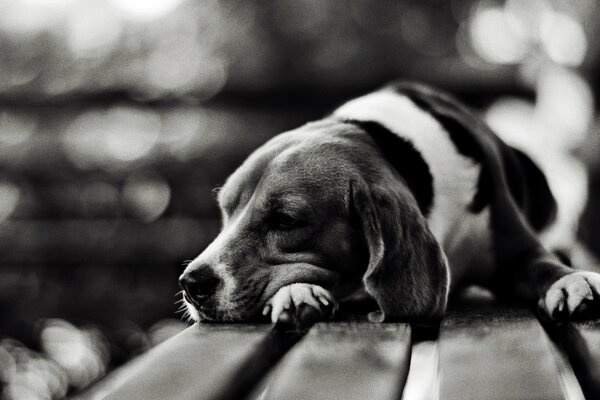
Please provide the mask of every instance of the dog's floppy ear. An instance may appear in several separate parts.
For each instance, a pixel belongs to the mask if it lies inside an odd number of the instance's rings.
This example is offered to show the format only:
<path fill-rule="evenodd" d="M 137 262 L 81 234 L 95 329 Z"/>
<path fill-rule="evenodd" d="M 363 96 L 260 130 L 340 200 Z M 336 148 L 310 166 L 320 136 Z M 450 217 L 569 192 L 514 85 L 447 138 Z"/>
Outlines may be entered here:
<path fill-rule="evenodd" d="M 449 273 L 446 258 L 440 246 L 427 226 L 426 222 L 408 188 L 399 180 L 370 185 L 361 178 L 351 181 L 350 196 L 350 204 L 351 210 L 360 222 L 369 253 L 369 262 L 363 279 L 367 292 L 376 299 L 382 311 L 384 320 L 405 319 L 425 322 L 441 318 L 446 308 L 449 286 Z"/>

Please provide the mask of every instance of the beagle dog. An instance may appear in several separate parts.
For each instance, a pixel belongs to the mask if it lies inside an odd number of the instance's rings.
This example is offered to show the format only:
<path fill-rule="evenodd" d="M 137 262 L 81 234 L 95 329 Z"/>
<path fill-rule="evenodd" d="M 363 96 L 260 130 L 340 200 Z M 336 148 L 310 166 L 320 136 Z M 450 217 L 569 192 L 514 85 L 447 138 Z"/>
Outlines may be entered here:
<path fill-rule="evenodd" d="M 420 84 L 397 83 L 344 104 L 328 117 L 274 137 L 248 157 L 218 192 L 223 228 L 214 241 L 186 267 L 180 278 L 188 313 L 196 321 L 243 321 L 266 315 L 273 322 L 298 321 L 311 313 L 321 319 L 329 319 L 339 300 L 358 292 L 377 302 L 382 320 L 432 321 L 443 317 L 450 292 L 469 285 L 485 286 L 498 296 L 521 299 L 537 307 L 551 319 L 561 319 L 599 308 L 600 274 L 571 268 L 566 261 L 541 244 L 540 234 L 554 223 L 557 205 L 543 173 L 528 156 L 502 142 L 481 119 L 449 95 Z"/>

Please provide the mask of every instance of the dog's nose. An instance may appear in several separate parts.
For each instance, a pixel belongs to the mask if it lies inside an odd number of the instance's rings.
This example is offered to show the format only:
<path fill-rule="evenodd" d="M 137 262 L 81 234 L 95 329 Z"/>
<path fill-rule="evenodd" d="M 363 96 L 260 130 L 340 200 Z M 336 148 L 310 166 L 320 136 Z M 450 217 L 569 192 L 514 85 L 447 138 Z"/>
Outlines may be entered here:
<path fill-rule="evenodd" d="M 201 266 L 201 267 L 185 273 L 180 276 L 179 283 L 182 288 L 190 298 L 194 302 L 198 305 L 206 300 L 215 293 L 220 280 L 213 270 L 208 266 Z"/>

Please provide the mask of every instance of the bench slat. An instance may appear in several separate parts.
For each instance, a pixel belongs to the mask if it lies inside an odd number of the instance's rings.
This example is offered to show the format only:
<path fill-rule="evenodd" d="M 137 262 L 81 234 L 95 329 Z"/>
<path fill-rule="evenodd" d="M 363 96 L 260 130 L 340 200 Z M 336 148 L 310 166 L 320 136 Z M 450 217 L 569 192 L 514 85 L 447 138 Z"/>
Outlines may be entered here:
<path fill-rule="evenodd" d="M 451 313 L 442 324 L 439 337 L 440 355 L 440 399 L 490 399 L 569 399 L 573 392 L 572 388 L 565 388 L 564 383 L 569 380 L 562 376 L 564 365 L 559 363 L 552 344 L 536 318 L 526 310 L 505 309 L 499 308 L 492 312 L 487 311 Z M 581 393 L 578 385 L 574 393 Z"/>
<path fill-rule="evenodd" d="M 300 336 L 289 335 L 278 331 L 269 325 L 201 325 L 197 324 L 155 348 L 141 360 L 123 384 L 111 392 L 105 399 L 191 399 L 238 399 L 250 390 L 270 368 Z"/>
<path fill-rule="evenodd" d="M 565 326 L 563 331 L 559 333 L 567 351 L 574 370 L 585 394 L 587 399 L 596 399 L 600 398 L 600 320 L 575 323 Z"/>
<path fill-rule="evenodd" d="M 410 326 L 403 324 L 377 324 L 365 322 L 339 322 L 337 323 L 320 323 L 314 326 L 300 343 L 286 355 L 281 364 L 274 373 L 273 379 L 265 394 L 265 399 L 375 399 L 399 399 L 408 371 L 411 341 Z"/>

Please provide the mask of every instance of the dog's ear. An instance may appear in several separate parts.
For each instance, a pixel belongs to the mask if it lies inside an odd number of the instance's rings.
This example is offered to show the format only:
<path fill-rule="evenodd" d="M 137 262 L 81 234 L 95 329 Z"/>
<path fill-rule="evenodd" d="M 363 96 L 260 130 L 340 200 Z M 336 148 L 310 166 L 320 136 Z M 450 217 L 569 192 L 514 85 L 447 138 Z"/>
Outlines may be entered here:
<path fill-rule="evenodd" d="M 446 258 L 440 246 L 427 226 L 426 222 L 408 188 L 398 179 L 370 185 L 361 178 L 352 181 L 350 186 L 350 210 L 360 222 L 369 253 L 369 262 L 363 279 L 367 292 L 375 298 L 381 308 L 384 320 L 403 319 L 426 322 L 441 318 L 445 312 L 449 288 L 449 273 Z"/>

